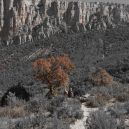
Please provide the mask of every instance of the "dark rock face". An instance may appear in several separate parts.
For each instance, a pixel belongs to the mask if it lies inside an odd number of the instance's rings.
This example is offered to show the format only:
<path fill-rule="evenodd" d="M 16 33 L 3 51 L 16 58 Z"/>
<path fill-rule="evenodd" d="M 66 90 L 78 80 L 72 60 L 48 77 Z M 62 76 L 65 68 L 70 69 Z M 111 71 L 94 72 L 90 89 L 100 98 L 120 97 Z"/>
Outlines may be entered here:
<path fill-rule="evenodd" d="M 4 94 L 1 100 L 1 104 L 0 102 L 1 106 L 5 106 L 8 105 L 8 100 L 7 99 L 9 95 L 9 93 L 13 93 L 16 97 L 17 98 L 20 100 L 30 101 L 29 100 L 31 95 L 28 93 L 24 87 L 17 85 L 19 86 L 14 86 L 8 89 L 6 93 Z"/>

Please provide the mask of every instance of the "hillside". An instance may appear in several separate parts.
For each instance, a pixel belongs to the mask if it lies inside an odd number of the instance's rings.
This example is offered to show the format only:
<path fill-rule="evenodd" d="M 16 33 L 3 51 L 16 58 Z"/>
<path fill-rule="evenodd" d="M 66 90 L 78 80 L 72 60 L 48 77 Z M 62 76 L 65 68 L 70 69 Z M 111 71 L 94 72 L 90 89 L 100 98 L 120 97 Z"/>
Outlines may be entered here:
<path fill-rule="evenodd" d="M 49 57 L 53 55 L 59 55 L 63 53 L 68 54 L 72 60 L 76 67 L 71 76 L 71 80 L 70 85 L 73 89 L 75 95 L 76 95 L 75 99 L 78 99 L 79 95 L 81 97 L 86 94 L 90 94 L 95 95 L 102 93 L 106 96 L 108 91 L 110 95 L 107 99 L 115 98 L 128 94 L 128 81 L 129 83 L 128 77 L 129 69 L 128 71 L 129 66 L 128 59 L 128 36 L 129 30 L 128 32 L 129 27 L 127 26 L 123 27 L 119 26 L 116 28 L 111 30 L 107 30 L 105 33 L 99 32 L 94 31 L 94 32 L 81 33 L 71 34 L 68 35 L 63 33 L 54 35 L 49 39 L 49 38 L 42 41 L 39 41 L 35 43 L 30 43 L 23 45 L 14 45 L 7 47 L 1 48 L 0 55 L 1 65 L 0 84 L 1 93 L 3 93 L 10 87 L 17 84 L 18 82 L 22 82 L 22 85 L 32 94 L 34 98 L 39 95 L 43 92 L 44 96 L 47 92 L 47 89 L 42 87 L 47 87 L 39 81 L 34 80 L 33 76 L 32 65 L 33 61 L 39 58 L 45 58 Z M 106 69 L 110 74 L 115 82 L 112 85 L 113 90 L 110 94 L 110 87 L 104 88 L 100 89 L 95 86 L 91 83 L 86 81 L 89 75 L 90 75 L 94 72 L 100 68 Z M 102 105 L 104 104 L 103 101 L 107 101 L 106 99 L 100 101 L 97 97 L 96 99 L 96 103 L 93 107 L 97 104 Z M 87 101 L 92 101 L 93 97 L 88 97 L 86 101 L 85 103 L 89 105 Z M 128 96 L 127 98 L 123 98 L 122 101 L 128 102 Z M 119 88 L 115 86 L 119 84 Z M 51 100 L 43 100 L 47 102 Z M 37 99 L 41 99 L 38 96 Z M 50 101 L 55 101 L 54 99 Z M 70 99 L 66 101 L 71 101 Z M 69 127 L 64 127 L 65 129 Z"/>
<path fill-rule="evenodd" d="M 124 0 L 124 4 L 119 4 L 120 1 L 115 2 L 107 2 L 69 1 L 37 0 L 39 1 L 11 0 L 0 0 L 0 129 L 129 129 L 129 11 L 128 6 Z"/>

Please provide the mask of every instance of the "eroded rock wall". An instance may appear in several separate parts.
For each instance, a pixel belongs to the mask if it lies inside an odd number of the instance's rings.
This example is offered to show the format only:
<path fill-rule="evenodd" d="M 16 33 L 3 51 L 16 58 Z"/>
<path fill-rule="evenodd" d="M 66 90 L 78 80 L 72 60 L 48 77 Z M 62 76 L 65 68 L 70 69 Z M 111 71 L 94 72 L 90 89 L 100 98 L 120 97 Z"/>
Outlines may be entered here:
<path fill-rule="evenodd" d="M 79 2 L 74 1 L 72 2 L 56 0 L 0 0 L 0 32 L 1 42 L 6 44 L 10 44 L 17 41 L 18 42 L 23 43 L 27 41 L 27 40 L 31 40 L 48 37 L 53 33 L 62 31 L 62 29 L 66 30 L 70 30 L 74 32 L 81 31 L 87 31 L 88 29 L 92 30 L 96 29 L 97 30 L 106 30 L 108 26 L 109 27 L 114 27 L 121 22 L 129 22 L 129 6 L 127 5 L 121 4 L 107 3 L 97 2 L 93 2 L 77 1 Z"/>

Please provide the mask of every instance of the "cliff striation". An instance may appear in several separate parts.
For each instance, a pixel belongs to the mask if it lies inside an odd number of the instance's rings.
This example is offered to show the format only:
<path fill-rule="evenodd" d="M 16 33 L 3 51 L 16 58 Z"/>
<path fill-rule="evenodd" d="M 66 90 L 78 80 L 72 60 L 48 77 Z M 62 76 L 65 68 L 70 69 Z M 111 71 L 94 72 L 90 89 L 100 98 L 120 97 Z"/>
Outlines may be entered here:
<path fill-rule="evenodd" d="M 63 32 L 67 32 L 65 33 L 72 32 L 70 33 L 79 32 L 84 32 L 88 30 L 99 30 L 104 31 L 108 28 L 118 26 L 116 25 L 122 22 L 128 23 L 129 21 L 129 7 L 128 5 L 112 3 L 92 2 L 87 2 L 81 1 L 79 2 L 73 1 L 67 2 L 69 1 L 51 0 L 0 0 L 0 36 L 1 44 L 5 44 L 8 45 L 14 43 L 20 43 L 20 44 L 24 43 L 28 41 L 32 42 L 32 41 L 45 38 L 48 37 L 53 34 Z"/>

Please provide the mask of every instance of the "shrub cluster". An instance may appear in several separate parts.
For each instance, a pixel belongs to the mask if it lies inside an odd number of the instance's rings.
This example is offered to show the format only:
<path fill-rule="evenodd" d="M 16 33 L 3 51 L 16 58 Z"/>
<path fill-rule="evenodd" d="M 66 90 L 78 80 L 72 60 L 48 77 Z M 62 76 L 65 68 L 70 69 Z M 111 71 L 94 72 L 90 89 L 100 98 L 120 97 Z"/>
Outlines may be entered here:
<path fill-rule="evenodd" d="M 78 119 L 82 119 L 83 117 L 83 111 L 81 109 L 81 103 L 79 102 L 80 101 L 74 98 L 67 98 L 63 96 L 57 96 L 53 98 L 48 105 L 47 110 L 53 114 L 55 113 L 57 114 L 57 118 L 61 120 L 66 121 L 69 123 L 75 122 L 77 118 Z"/>
<path fill-rule="evenodd" d="M 117 120 L 114 118 L 109 114 L 108 114 L 102 110 L 98 110 L 100 111 L 93 112 L 91 113 L 86 122 L 86 128 L 89 129 L 122 129 L 122 123 L 117 123 Z"/>
<path fill-rule="evenodd" d="M 104 95 L 100 93 L 98 93 L 93 96 L 88 97 L 86 101 L 86 106 L 91 107 L 91 108 L 94 107 L 99 107 L 103 106 L 107 104 L 109 100 L 108 96 Z"/>
<path fill-rule="evenodd" d="M 104 69 L 100 69 L 98 70 L 90 76 L 88 80 L 95 85 L 99 86 L 112 84 L 113 83 L 113 79 L 111 75 Z"/>

